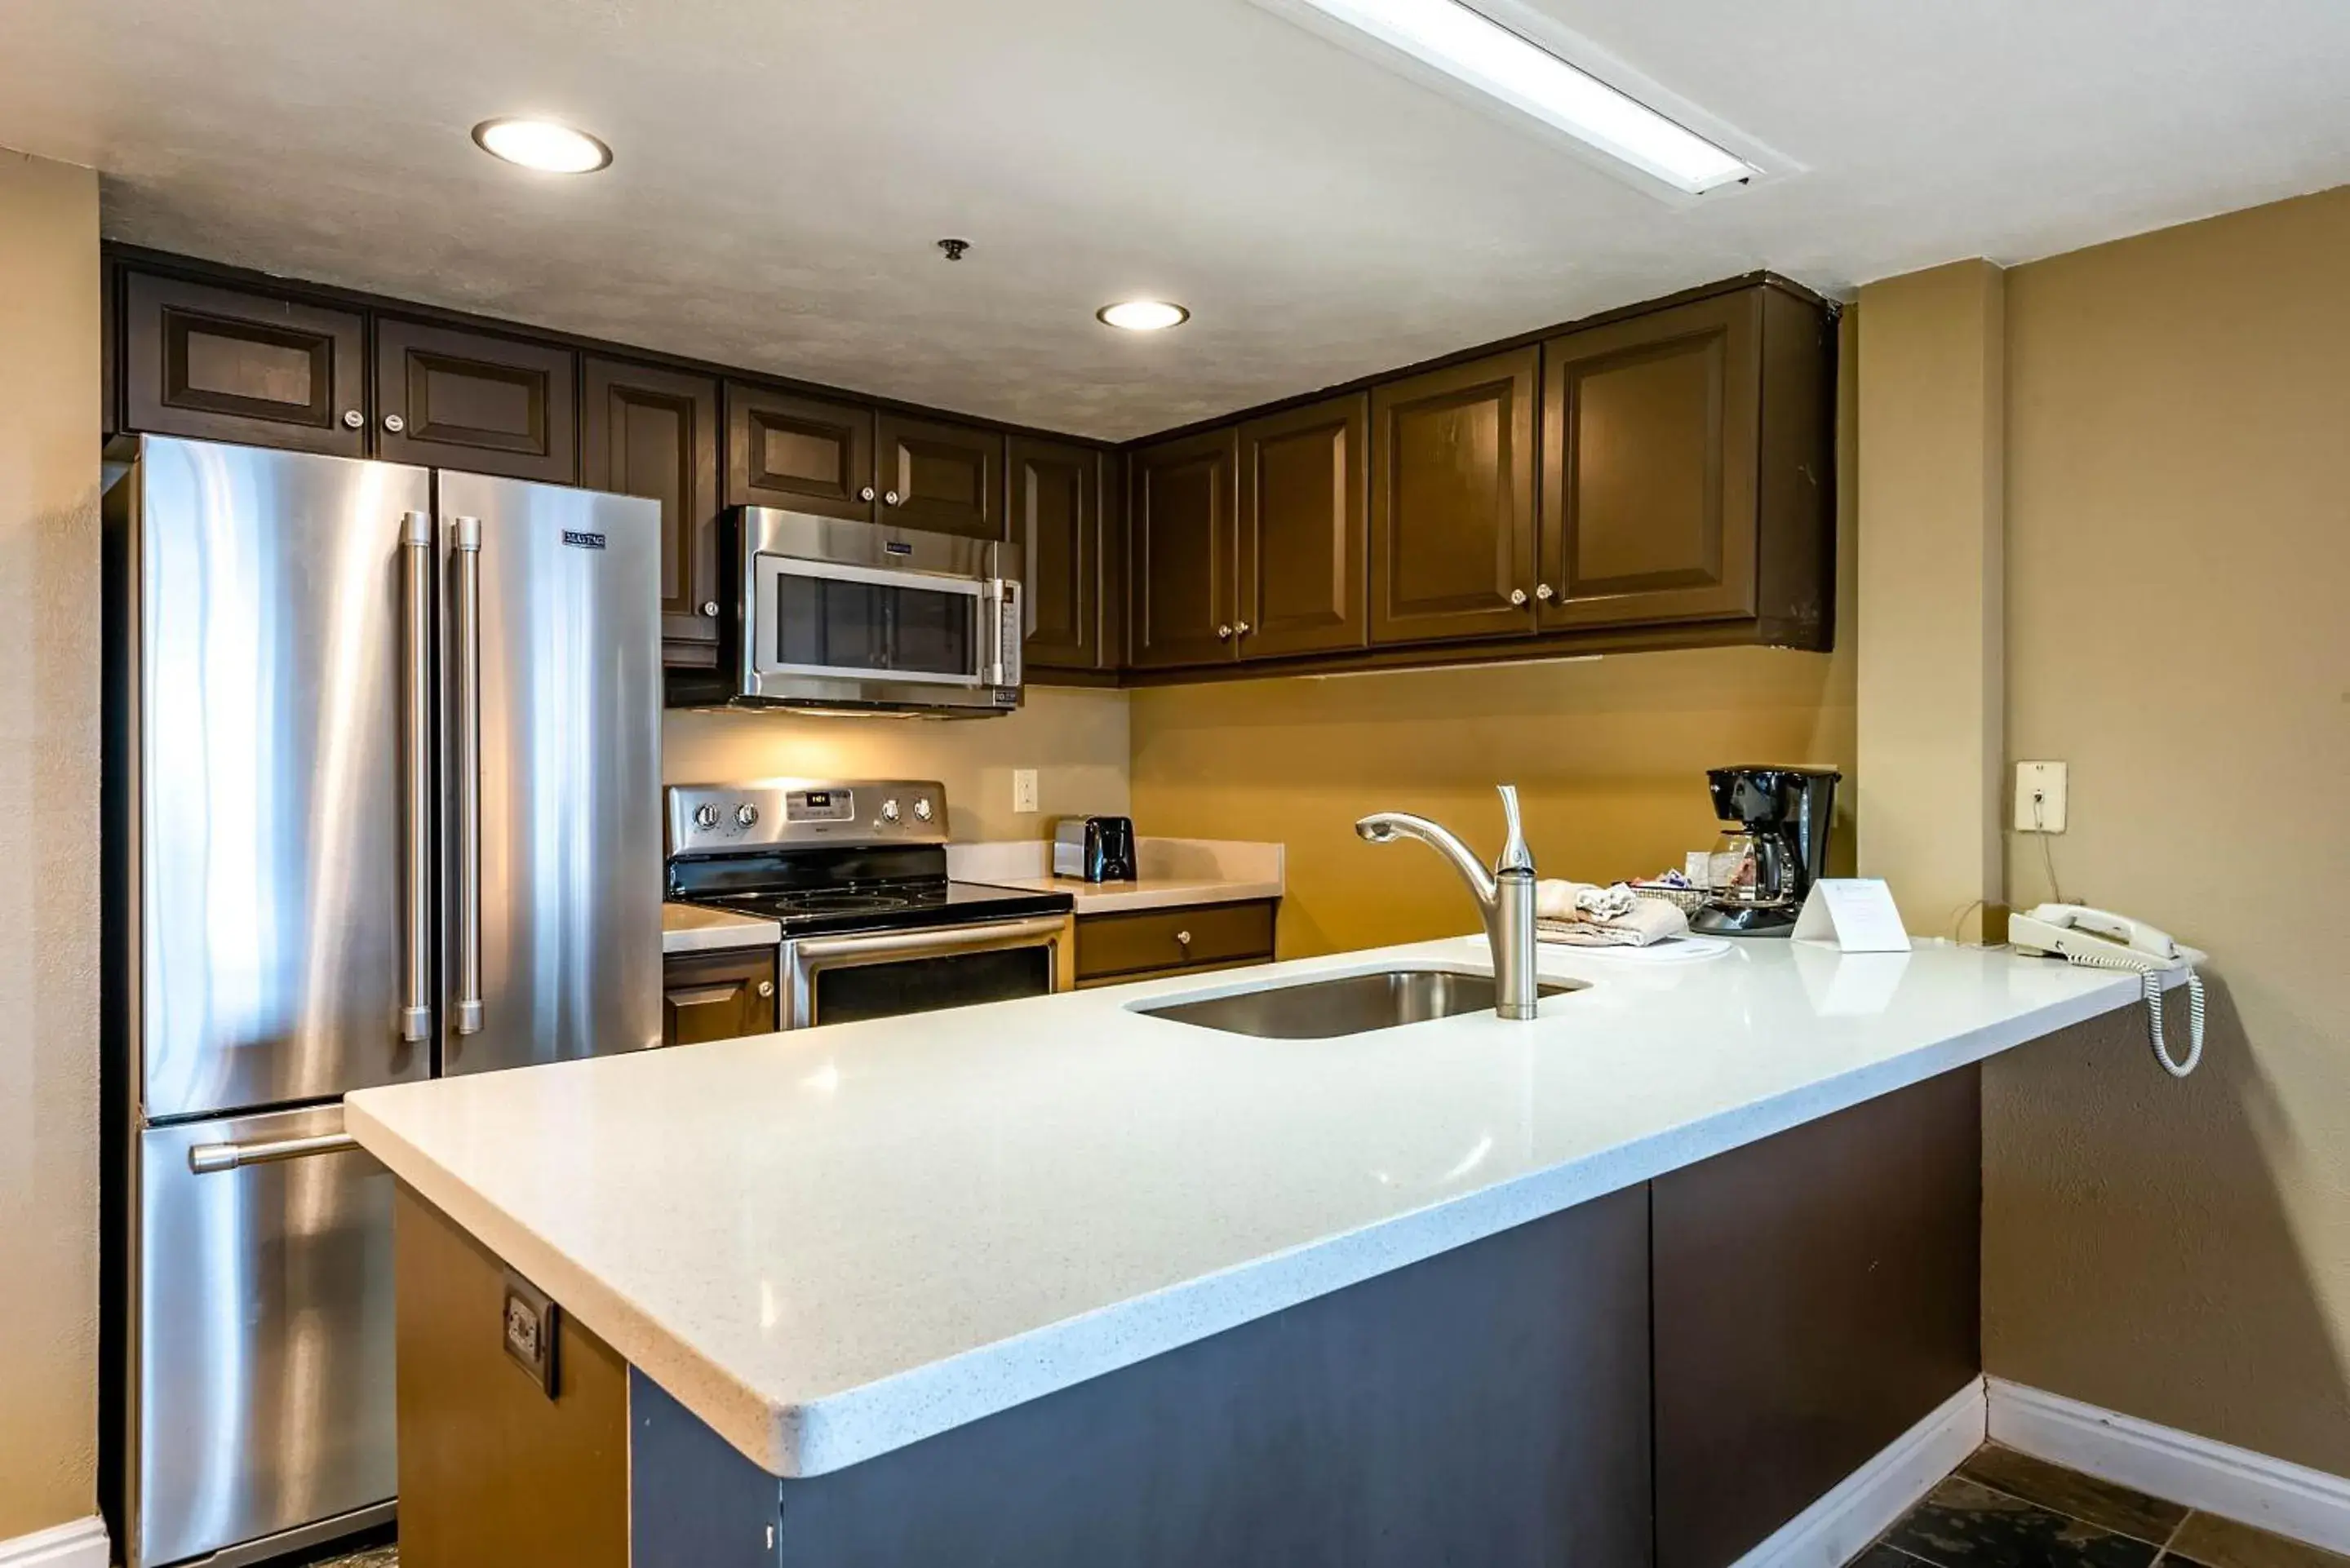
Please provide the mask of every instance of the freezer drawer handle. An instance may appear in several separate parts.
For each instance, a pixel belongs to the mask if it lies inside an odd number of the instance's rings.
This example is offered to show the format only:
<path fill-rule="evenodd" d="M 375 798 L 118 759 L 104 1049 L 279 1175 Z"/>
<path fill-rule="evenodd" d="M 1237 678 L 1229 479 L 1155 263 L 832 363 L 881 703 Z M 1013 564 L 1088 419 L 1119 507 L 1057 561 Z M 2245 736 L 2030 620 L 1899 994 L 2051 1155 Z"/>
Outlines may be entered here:
<path fill-rule="evenodd" d="M 359 1147 L 352 1135 L 338 1132 L 247 1143 L 224 1143 L 194 1145 L 188 1151 L 189 1169 L 199 1175 L 234 1170 L 246 1166 L 284 1161 L 317 1155 L 355 1150 Z"/>
<path fill-rule="evenodd" d="M 403 1042 L 421 1043 L 429 1038 L 432 976 L 431 843 L 430 796 L 432 783 L 430 747 L 432 714 L 429 671 L 433 534 L 431 515 L 421 511 L 403 512 L 400 526 L 405 645 L 401 665 L 403 803 L 403 871 L 401 889 L 404 954 L 399 1033 Z"/>
<path fill-rule="evenodd" d="M 456 728 L 457 989 L 453 1031 L 460 1035 L 474 1034 L 483 1029 L 481 840 L 481 647 L 480 562 L 483 529 L 480 518 L 460 515 L 452 519 L 456 556 L 456 599 L 458 678 Z"/>

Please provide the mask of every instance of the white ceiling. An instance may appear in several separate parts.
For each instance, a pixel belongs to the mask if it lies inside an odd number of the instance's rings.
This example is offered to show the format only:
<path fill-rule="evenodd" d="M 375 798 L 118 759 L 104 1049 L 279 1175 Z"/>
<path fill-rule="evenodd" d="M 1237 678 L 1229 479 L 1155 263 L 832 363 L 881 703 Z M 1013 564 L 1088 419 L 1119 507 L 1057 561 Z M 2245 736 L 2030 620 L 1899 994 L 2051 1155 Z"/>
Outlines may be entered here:
<path fill-rule="evenodd" d="M 1963 254 L 2014 261 L 2350 180 L 2350 5 L 2327 0 L 1528 0 L 1586 47 L 1801 166 L 1794 173 L 1692 206 L 1672 206 L 1596 171 L 1540 128 L 1476 110 L 1243 0 L 0 0 L 0 144 L 102 170 L 109 234 L 142 244 L 1047 427 L 1123 439 L 1760 266 L 1831 291 Z M 515 111 L 564 116 L 614 145 L 610 171 L 564 182 L 498 165 L 467 140 L 476 120 Z M 1155 338 L 1113 334 L 1091 319 L 1098 304 L 1139 294 L 1182 300 L 1195 320 Z M 947 234 L 974 242 L 956 265 L 932 249 Z"/>

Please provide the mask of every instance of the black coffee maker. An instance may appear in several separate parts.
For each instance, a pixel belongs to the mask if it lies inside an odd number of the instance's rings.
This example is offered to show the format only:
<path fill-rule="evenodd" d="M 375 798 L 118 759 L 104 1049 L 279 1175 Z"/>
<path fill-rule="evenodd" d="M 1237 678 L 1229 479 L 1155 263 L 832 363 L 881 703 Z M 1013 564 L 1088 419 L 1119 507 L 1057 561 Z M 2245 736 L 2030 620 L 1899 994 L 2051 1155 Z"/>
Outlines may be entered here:
<path fill-rule="evenodd" d="M 1784 937 L 1791 932 L 1813 883 L 1823 874 L 1838 772 L 1831 769 L 1778 766 L 1738 766 L 1709 770 L 1709 787 L 1723 832 L 1712 854 L 1708 903 L 1690 918 L 1692 931 L 1720 935 Z"/>

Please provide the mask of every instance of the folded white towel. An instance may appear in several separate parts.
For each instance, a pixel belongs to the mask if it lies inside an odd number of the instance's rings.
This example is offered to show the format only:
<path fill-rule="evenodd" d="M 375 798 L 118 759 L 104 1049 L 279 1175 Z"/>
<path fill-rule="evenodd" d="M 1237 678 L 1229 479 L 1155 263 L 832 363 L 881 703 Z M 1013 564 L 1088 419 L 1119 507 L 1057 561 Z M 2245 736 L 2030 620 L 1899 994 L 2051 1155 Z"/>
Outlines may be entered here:
<path fill-rule="evenodd" d="M 1541 920 L 1608 922 L 1632 914 L 1639 898 L 1622 882 L 1606 888 L 1561 879 L 1547 879 L 1537 882 L 1535 893 L 1536 915 Z"/>
<path fill-rule="evenodd" d="M 1632 896 L 1633 908 L 1622 915 L 1604 920 L 1583 919 L 1558 920 L 1537 916 L 1536 939 L 1542 942 L 1590 947 L 1644 947 L 1672 938 L 1685 936 L 1689 929 L 1686 914 L 1669 900 Z"/>

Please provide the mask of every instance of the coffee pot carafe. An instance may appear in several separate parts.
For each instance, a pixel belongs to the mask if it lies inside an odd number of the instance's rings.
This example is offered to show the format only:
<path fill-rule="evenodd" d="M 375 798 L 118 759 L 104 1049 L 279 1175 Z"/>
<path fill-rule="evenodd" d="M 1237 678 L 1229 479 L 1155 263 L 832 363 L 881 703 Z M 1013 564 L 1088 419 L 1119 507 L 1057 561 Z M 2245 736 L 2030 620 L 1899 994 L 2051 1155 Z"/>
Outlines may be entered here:
<path fill-rule="evenodd" d="M 1709 860 L 1708 902 L 1690 918 L 1691 929 L 1711 934 L 1783 937 L 1791 931 L 1812 885 L 1823 874 L 1835 789 L 1842 775 L 1833 769 L 1776 766 L 1737 766 L 1709 770 L 1709 787 L 1722 832 Z"/>

